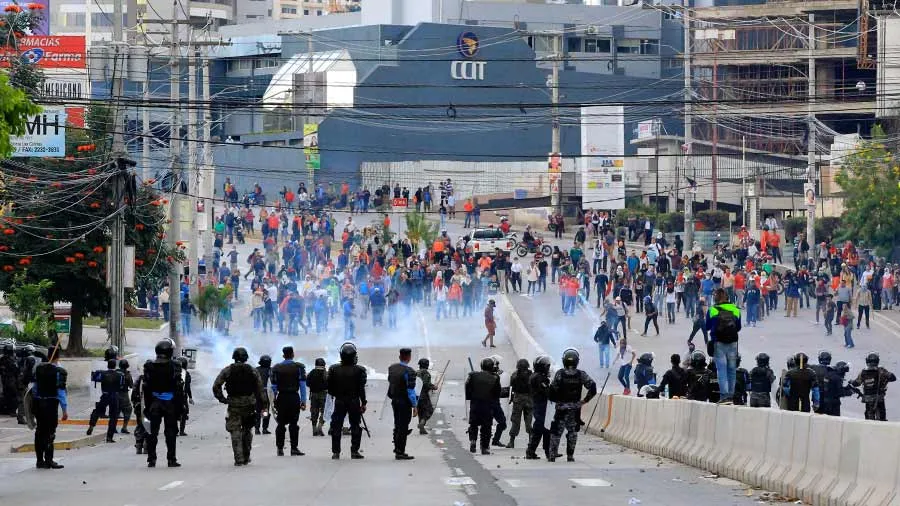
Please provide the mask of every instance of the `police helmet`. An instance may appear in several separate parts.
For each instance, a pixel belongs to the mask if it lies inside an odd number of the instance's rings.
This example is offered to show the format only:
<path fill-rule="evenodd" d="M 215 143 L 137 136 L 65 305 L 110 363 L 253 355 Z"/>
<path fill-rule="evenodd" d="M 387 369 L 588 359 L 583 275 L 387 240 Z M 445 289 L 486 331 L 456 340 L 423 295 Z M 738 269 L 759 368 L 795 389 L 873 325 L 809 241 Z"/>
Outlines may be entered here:
<path fill-rule="evenodd" d="M 233 350 L 232 358 L 235 362 L 244 363 L 249 359 L 249 355 L 247 351 L 244 347 L 238 347 Z"/>
<path fill-rule="evenodd" d="M 323 367 L 327 364 L 326 363 L 324 358 L 319 358 L 315 359 L 315 366 L 318 367 Z"/>
<path fill-rule="evenodd" d="M 516 369 L 519 371 L 525 371 L 529 368 L 529 364 L 527 359 L 519 359 L 516 365 Z"/>
<path fill-rule="evenodd" d="M 430 360 L 426 358 L 420 358 L 418 362 L 420 369 L 428 369 L 430 366 Z"/>
<path fill-rule="evenodd" d="M 562 362 L 564 367 L 569 368 L 574 368 L 578 366 L 580 359 L 579 353 L 576 349 L 572 348 L 568 348 L 563 352 L 562 357 Z"/>
<path fill-rule="evenodd" d="M 692 342 L 688 344 L 689 352 L 691 354 L 693 354 L 696 348 L 694 344 Z"/>
<path fill-rule="evenodd" d="M 9 356 L 13 355 L 14 353 L 14 347 L 12 344 L 8 343 L 3 346 L 3 354 Z"/>
<path fill-rule="evenodd" d="M 806 368 L 808 364 L 809 358 L 805 353 L 801 352 L 796 354 L 795 359 L 796 364 L 800 369 Z"/>
<path fill-rule="evenodd" d="M 115 360 L 118 358 L 119 350 L 117 346 L 111 345 L 105 350 L 104 355 L 104 360 L 108 361 L 111 360 Z"/>
<path fill-rule="evenodd" d="M 540 372 L 545 374 L 549 373 L 551 365 L 551 360 L 549 356 L 545 355 L 541 355 L 536 358 L 533 363 L 533 367 L 536 372 Z"/>
<path fill-rule="evenodd" d="M 115 370 L 118 364 L 118 361 L 114 359 L 107 361 L 107 369 L 109 370 Z"/>
<path fill-rule="evenodd" d="M 756 360 L 757 366 L 762 367 L 768 367 L 769 365 L 770 357 L 765 353 L 760 353 L 756 356 Z"/>
<path fill-rule="evenodd" d="M 875 352 L 870 352 L 866 357 L 866 365 L 869 367 L 875 367 L 879 366 L 880 358 L 879 354 Z"/>
<path fill-rule="evenodd" d="M 638 359 L 638 363 L 649 366 L 652 365 L 652 364 L 654 357 L 652 353 L 643 353 Z"/>
<path fill-rule="evenodd" d="M 832 356 L 830 352 L 826 351 L 821 351 L 818 356 L 818 361 L 820 365 L 829 366 L 832 360 Z"/>
<path fill-rule="evenodd" d="M 484 372 L 493 372 L 495 365 L 495 361 L 491 357 L 487 357 L 482 359 L 481 364 L 481 370 Z"/>
<path fill-rule="evenodd" d="M 848 372 L 849 372 L 850 368 L 848 364 L 844 361 L 840 361 L 836 363 L 834 368 L 837 373 L 842 376 Z"/>
<path fill-rule="evenodd" d="M 706 366 L 707 359 L 705 354 L 701 351 L 697 350 L 692 353 L 690 363 L 691 367 L 698 368 L 702 368 Z"/>
<path fill-rule="evenodd" d="M 33 356 L 36 351 L 35 347 L 33 345 L 29 344 L 24 347 L 24 352 L 26 356 Z"/>
<path fill-rule="evenodd" d="M 171 359 L 174 353 L 174 342 L 170 339 L 166 338 L 158 342 L 155 347 L 155 352 L 158 357 Z"/>
<path fill-rule="evenodd" d="M 341 345 L 339 352 L 340 358 L 342 364 L 356 364 L 358 359 L 356 346 L 350 342 L 346 342 Z"/>
<path fill-rule="evenodd" d="M 797 367 L 797 365 L 796 358 L 793 356 L 789 356 L 787 360 L 786 365 L 788 369 L 793 369 Z"/>
<path fill-rule="evenodd" d="M 186 357 L 182 356 L 175 359 L 175 362 L 183 369 L 187 369 L 188 367 L 188 360 Z M 245 352 L 246 354 L 246 349 Z M 233 357 L 234 359 L 234 354 Z"/>
<path fill-rule="evenodd" d="M 272 360 L 271 356 L 267 355 L 262 355 L 259 359 L 258 364 L 259 366 L 266 367 L 270 367 L 272 362 Z"/>
<path fill-rule="evenodd" d="M 129 369 L 130 365 L 128 361 L 125 359 L 121 359 L 118 363 L 119 368 L 123 370 L 123 371 Z"/>

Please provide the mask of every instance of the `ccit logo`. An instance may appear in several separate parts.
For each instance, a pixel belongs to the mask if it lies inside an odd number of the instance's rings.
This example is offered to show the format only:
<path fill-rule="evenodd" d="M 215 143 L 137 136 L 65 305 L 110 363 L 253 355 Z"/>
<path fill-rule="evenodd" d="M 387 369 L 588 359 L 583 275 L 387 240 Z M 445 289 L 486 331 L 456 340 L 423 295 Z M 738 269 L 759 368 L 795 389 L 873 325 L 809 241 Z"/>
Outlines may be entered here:
<path fill-rule="evenodd" d="M 44 57 L 45 53 L 43 49 L 39 48 L 31 48 L 23 53 L 21 56 L 21 61 L 26 64 L 36 64 Z"/>
<path fill-rule="evenodd" d="M 460 55 L 465 58 L 473 58 L 478 53 L 480 46 L 478 37 L 472 32 L 462 32 L 457 39 L 457 48 Z"/>

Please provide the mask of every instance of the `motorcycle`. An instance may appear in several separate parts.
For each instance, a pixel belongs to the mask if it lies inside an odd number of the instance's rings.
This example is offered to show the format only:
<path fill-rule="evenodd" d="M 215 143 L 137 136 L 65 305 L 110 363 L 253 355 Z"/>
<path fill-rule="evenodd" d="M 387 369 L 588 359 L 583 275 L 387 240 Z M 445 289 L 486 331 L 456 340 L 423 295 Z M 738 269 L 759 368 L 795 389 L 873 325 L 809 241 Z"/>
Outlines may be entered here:
<path fill-rule="evenodd" d="M 544 256 L 550 256 L 552 253 L 552 249 L 550 245 L 544 243 L 543 239 L 537 236 L 531 245 L 526 245 L 524 242 L 519 244 L 515 249 L 516 253 L 519 257 L 524 257 L 529 254 L 539 252 Z"/>

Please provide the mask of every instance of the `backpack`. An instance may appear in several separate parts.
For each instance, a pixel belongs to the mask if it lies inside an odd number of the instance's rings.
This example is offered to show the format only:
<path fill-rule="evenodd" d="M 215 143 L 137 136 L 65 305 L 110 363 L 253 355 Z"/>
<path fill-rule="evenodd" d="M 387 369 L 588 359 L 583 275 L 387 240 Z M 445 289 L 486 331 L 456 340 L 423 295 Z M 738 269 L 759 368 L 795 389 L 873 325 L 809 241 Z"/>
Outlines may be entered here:
<path fill-rule="evenodd" d="M 737 324 L 736 317 L 730 310 L 724 309 L 720 306 L 716 306 L 718 310 L 716 329 L 716 340 L 727 343 L 736 341 L 738 337 Z"/>

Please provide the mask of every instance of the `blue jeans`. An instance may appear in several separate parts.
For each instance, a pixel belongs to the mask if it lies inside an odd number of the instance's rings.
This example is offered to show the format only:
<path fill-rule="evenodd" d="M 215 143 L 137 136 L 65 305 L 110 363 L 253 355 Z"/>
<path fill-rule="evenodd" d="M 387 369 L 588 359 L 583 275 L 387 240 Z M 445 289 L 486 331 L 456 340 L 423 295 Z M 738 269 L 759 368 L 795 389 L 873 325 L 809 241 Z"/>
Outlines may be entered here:
<path fill-rule="evenodd" d="M 717 367 L 717 373 L 719 384 L 721 399 L 730 399 L 733 397 L 737 363 L 738 343 L 725 343 L 715 342 L 715 359 Z"/>
<path fill-rule="evenodd" d="M 191 333 L 191 317 L 190 313 L 181 315 L 182 325 L 182 332 L 185 336 Z"/>
<path fill-rule="evenodd" d="M 852 337 L 852 331 L 853 327 L 852 322 L 844 327 L 844 333 L 845 345 L 850 347 L 855 346 Z"/>
<path fill-rule="evenodd" d="M 436 301 L 435 308 L 436 306 L 436 319 L 440 321 L 442 313 L 444 318 L 447 318 L 448 316 L 447 304 L 446 301 Z"/>
<path fill-rule="evenodd" d="M 599 344 L 599 350 L 600 368 L 609 368 L 610 364 L 611 352 L 610 353 L 611 348 L 610 344 Z"/>
<path fill-rule="evenodd" d="M 747 303 L 746 312 L 747 323 L 755 325 L 758 319 L 759 307 L 758 303 Z"/>
<path fill-rule="evenodd" d="M 630 363 L 621 366 L 618 373 L 618 379 L 625 389 L 630 389 L 630 377 L 632 366 Z"/>

